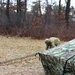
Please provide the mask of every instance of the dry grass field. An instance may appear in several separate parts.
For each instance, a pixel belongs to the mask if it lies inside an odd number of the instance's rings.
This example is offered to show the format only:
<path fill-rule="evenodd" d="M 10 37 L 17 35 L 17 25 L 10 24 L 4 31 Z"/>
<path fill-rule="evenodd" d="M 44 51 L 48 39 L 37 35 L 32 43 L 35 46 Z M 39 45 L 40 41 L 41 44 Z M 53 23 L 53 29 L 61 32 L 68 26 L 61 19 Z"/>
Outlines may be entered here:
<path fill-rule="evenodd" d="M 21 38 L 13 37 L 8 37 L 0 36 L 0 62 L 2 62 L 17 58 L 19 58 L 35 53 L 40 52 L 45 50 L 45 47 L 44 40 L 31 39 L 30 37 Z M 41 62 L 39 61 L 39 57 L 37 56 L 35 57 L 34 55 L 33 57 L 29 57 L 22 60 L 19 60 L 13 63 L 11 62 L 12 63 L 0 64 L 0 75 L 44 75 L 44 73 Z M 62 43 L 64 43 L 63 41 Z"/>

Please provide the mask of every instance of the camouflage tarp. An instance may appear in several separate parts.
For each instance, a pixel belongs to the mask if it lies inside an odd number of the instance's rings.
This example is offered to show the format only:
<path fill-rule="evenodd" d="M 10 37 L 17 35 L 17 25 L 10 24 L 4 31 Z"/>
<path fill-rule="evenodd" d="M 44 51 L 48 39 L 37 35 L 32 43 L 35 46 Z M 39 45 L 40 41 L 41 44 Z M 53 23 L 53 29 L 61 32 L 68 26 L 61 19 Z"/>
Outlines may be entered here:
<path fill-rule="evenodd" d="M 59 45 L 59 46 L 45 51 L 41 53 L 39 53 L 39 56 L 44 69 L 46 75 L 75 75 L 75 39 L 73 40 L 72 40 L 62 45 Z"/>

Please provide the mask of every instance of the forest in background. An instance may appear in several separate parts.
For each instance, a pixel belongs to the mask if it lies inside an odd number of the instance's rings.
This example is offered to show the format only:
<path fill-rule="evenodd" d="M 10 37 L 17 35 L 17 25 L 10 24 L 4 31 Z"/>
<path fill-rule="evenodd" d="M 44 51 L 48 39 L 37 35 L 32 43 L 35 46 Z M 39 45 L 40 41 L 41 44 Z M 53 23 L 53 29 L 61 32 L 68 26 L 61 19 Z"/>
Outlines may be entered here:
<path fill-rule="evenodd" d="M 74 26 L 75 22 L 75 10 L 73 6 L 70 6 L 70 4 L 71 0 L 65 0 L 65 2 L 66 6 L 61 5 L 61 0 L 59 0 L 59 5 L 55 4 L 57 3 L 55 2 L 51 4 L 49 4 L 48 0 L 46 0 L 44 1 L 46 2 L 41 5 L 42 0 L 35 0 L 33 3 L 32 8 L 31 6 L 31 11 L 26 11 L 28 10 L 27 5 L 28 7 L 27 2 L 29 1 L 25 0 L 16 0 L 16 3 L 14 4 L 10 1 L 12 0 L 6 0 L 6 3 L 5 0 L 1 0 L 0 3 L 0 35 L 7 35 L 11 36 L 24 37 L 30 37 L 40 39 L 54 36 L 57 37 L 58 37 L 63 40 L 70 40 L 74 38 L 75 38 L 75 24 Z M 43 11 L 44 13 L 41 12 Z M 44 12 L 43 10 L 44 8 Z"/>

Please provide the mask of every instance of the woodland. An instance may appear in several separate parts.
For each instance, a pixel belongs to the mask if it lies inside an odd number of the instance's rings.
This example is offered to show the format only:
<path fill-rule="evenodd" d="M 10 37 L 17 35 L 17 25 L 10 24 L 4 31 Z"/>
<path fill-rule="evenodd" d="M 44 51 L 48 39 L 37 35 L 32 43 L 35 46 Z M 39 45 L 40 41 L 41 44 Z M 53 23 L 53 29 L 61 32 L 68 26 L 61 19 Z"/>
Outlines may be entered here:
<path fill-rule="evenodd" d="M 42 39 L 46 37 L 51 37 L 53 36 L 61 38 L 63 40 L 69 40 L 74 38 L 75 36 L 75 24 L 74 26 L 75 22 L 75 11 L 73 6 L 71 6 L 71 0 L 65 0 L 65 5 L 62 5 L 62 4 L 61 0 L 59 0 L 58 5 L 55 0 L 54 1 L 54 2 L 50 4 L 48 0 L 45 0 L 43 3 L 42 0 L 36 0 L 32 2 L 32 5 L 30 5 L 28 3 L 29 0 L 1 0 L 0 3 L 0 35 L 6 36 L 5 35 L 11 36 L 24 37 L 30 37 L 38 39 Z M 30 12 L 29 10 L 28 12 L 29 5 L 31 8 Z M 12 2 L 14 1 L 15 3 Z"/>

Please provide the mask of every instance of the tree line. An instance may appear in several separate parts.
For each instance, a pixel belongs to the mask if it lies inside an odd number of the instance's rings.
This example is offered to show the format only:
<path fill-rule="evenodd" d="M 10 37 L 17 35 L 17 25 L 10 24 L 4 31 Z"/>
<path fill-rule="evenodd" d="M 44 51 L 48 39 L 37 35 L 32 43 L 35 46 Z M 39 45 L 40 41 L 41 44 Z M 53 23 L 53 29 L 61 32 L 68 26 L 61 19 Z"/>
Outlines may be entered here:
<path fill-rule="evenodd" d="M 64 26 L 68 28 L 69 28 L 70 22 L 69 14 L 72 8 L 73 10 L 74 8 L 75 7 L 70 7 L 71 1 L 72 0 L 65 0 L 65 2 L 66 6 L 61 5 L 61 0 L 59 0 L 59 5 L 55 4 L 57 3 L 55 2 L 51 4 L 50 5 L 48 0 L 45 0 L 45 3 L 42 3 L 42 6 L 41 3 L 42 1 L 40 0 L 36 1 L 36 0 L 34 1 L 32 7 L 31 6 L 31 11 L 27 11 L 28 1 L 26 0 L 16 0 L 16 4 L 12 5 L 14 4 L 9 0 L 6 1 L 6 2 L 3 0 L 1 1 L 0 2 L 0 27 L 1 31 L 0 29 L 0 34 L 4 35 L 19 36 L 30 36 L 36 38 L 40 38 L 54 36 L 58 36 L 58 34 L 59 30 L 58 32 L 59 27 L 61 27 L 60 30 L 63 27 L 62 24 L 66 25 Z"/>

